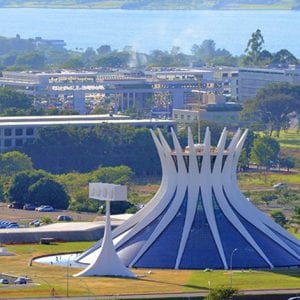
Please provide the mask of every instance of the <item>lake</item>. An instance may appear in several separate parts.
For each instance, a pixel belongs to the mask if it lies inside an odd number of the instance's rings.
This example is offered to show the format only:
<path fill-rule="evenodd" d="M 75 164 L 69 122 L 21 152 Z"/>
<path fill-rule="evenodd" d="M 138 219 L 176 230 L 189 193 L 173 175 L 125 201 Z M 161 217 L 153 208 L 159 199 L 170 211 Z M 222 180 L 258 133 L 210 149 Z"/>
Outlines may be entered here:
<path fill-rule="evenodd" d="M 182 11 L 107 10 L 69 9 L 34 9 L 13 8 L 9 9 L 0 9 L 0 36 L 13 37 L 18 33 L 23 38 L 32 38 L 38 36 L 47 39 L 64 39 L 68 49 L 85 49 L 89 47 L 96 48 L 104 44 L 111 45 L 113 49 L 121 49 L 129 44 L 139 51 L 149 52 L 154 49 L 169 50 L 174 46 L 178 46 L 188 54 L 193 44 L 201 44 L 204 39 L 213 39 L 216 43 L 217 48 L 224 48 L 237 55 L 242 54 L 252 33 L 257 29 L 261 29 L 265 41 L 264 49 L 274 52 L 284 48 L 290 50 L 295 56 L 300 57 L 300 11 Z"/>

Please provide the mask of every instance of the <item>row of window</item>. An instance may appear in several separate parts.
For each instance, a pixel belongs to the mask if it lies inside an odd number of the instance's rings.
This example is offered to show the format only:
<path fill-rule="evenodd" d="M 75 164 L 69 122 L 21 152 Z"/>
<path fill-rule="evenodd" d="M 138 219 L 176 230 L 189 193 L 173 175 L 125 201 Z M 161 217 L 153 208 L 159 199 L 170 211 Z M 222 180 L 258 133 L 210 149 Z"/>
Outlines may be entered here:
<path fill-rule="evenodd" d="M 16 138 L 18 139 L 7 139 L 1 140 L 0 138 L 0 147 L 3 148 L 20 147 L 22 147 L 25 143 L 26 142 L 31 142 L 35 139 L 31 138 L 28 138 L 25 140 L 21 138 Z"/>
<path fill-rule="evenodd" d="M 10 136 L 14 135 L 17 136 L 22 136 L 24 135 L 29 136 L 33 136 L 34 134 L 34 128 L 14 128 L 16 129 L 8 128 L 4 128 L 3 133 L 4 136 Z M 1 130 L 0 128 L 0 132 L 1 134 Z"/>
<path fill-rule="evenodd" d="M 197 115 L 191 116 L 192 115 L 188 115 L 180 114 L 180 120 L 184 120 L 185 119 L 189 121 L 193 120 L 192 119 L 192 117 L 194 121 L 197 121 L 198 117 L 197 119 Z M 178 114 L 174 114 L 174 119 L 177 120 L 179 119 L 179 115 Z"/>

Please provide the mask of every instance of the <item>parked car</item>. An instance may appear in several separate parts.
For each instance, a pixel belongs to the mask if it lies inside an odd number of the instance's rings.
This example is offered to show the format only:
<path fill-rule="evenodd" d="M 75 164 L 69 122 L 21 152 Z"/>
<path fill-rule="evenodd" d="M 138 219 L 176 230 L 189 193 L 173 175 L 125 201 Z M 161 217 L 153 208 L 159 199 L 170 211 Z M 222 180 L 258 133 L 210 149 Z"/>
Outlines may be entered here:
<path fill-rule="evenodd" d="M 4 278 L 0 279 L 0 284 L 9 284 L 9 280 L 7 278 Z"/>
<path fill-rule="evenodd" d="M 20 227 L 19 224 L 12 222 L 13 223 L 10 223 L 5 227 L 9 229 L 12 228 L 19 228 Z"/>
<path fill-rule="evenodd" d="M 54 211 L 54 208 L 52 206 L 48 205 L 45 205 L 38 207 L 35 209 L 36 211 L 45 212 L 49 212 Z"/>
<path fill-rule="evenodd" d="M 4 220 L 0 220 L 0 228 L 4 229 L 6 228 L 10 229 L 8 228 L 19 228 L 19 224 L 15 222 L 6 221 Z"/>
<path fill-rule="evenodd" d="M 8 208 L 20 209 L 24 208 L 23 207 L 22 203 L 21 203 L 14 201 L 12 203 L 8 205 Z"/>
<path fill-rule="evenodd" d="M 28 224 L 30 225 L 34 225 L 36 227 L 40 226 L 41 222 L 41 220 L 40 219 L 36 219 L 32 221 Z"/>
<path fill-rule="evenodd" d="M 280 189 L 288 187 L 289 186 L 285 183 L 279 182 L 281 183 L 278 183 L 274 185 L 273 186 L 274 189 Z"/>
<path fill-rule="evenodd" d="M 70 216 L 66 215 L 60 215 L 57 217 L 57 221 L 71 221 L 74 219 Z"/>
<path fill-rule="evenodd" d="M 16 284 L 27 284 L 27 279 L 24 277 L 19 277 L 13 282 Z"/>
<path fill-rule="evenodd" d="M 36 208 L 36 206 L 32 204 L 25 204 L 23 207 L 24 210 L 35 210 Z"/>

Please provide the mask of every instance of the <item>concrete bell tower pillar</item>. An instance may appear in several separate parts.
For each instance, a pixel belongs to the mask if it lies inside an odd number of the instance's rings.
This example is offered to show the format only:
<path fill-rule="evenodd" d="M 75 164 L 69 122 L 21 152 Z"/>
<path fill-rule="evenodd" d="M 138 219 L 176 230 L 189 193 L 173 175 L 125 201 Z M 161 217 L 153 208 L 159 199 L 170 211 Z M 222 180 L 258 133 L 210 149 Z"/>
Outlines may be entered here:
<path fill-rule="evenodd" d="M 93 199 L 99 200 L 106 201 L 106 219 L 104 236 L 102 240 L 102 245 L 99 252 L 95 257 L 94 261 L 85 269 L 74 276 L 110 276 L 131 277 L 135 277 L 134 273 L 124 266 L 116 252 L 115 249 L 112 238 L 111 230 L 110 211 L 110 201 L 127 201 L 127 187 L 119 185 L 103 183 L 89 183 L 89 197 Z"/>

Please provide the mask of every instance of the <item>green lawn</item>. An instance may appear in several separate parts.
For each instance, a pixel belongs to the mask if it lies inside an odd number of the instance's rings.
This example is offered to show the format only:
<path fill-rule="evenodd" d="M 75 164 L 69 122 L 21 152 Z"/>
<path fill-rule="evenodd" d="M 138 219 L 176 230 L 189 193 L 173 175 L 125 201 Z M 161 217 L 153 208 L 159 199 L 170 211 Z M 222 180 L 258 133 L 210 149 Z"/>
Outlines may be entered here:
<path fill-rule="evenodd" d="M 71 277 L 67 280 L 66 276 L 67 272 L 66 267 L 51 266 L 34 262 L 32 266 L 28 265 L 29 260 L 34 256 L 45 254 L 54 254 L 58 252 L 69 252 L 79 250 L 84 250 L 91 246 L 94 242 L 79 242 L 75 243 L 59 243 L 55 245 L 23 244 L 25 245 L 5 245 L 8 250 L 15 253 L 15 256 L 5 257 L 0 257 L 1 272 L 12 274 L 16 276 L 25 275 L 29 276 L 36 285 L 28 285 L 25 289 L 14 286 L 0 286 L 0 299 L 19 298 L 49 297 L 50 289 L 55 288 L 56 296 L 61 297 L 66 296 L 68 284 L 69 296 L 92 295 L 113 295 L 162 293 L 176 293 L 196 291 L 207 291 L 209 287 L 211 288 L 222 285 L 226 286 L 230 285 L 231 279 L 231 273 L 227 271 L 222 270 L 207 272 L 200 270 L 195 271 L 191 270 L 168 270 L 150 269 L 133 269 L 134 273 L 140 276 L 136 279 L 130 279 L 106 277 L 98 278 L 83 278 Z M 249 270 L 243 271 L 234 270 L 232 274 L 232 282 L 234 287 L 238 289 L 255 289 L 300 288 L 300 269 L 284 269 L 276 271 Z M 73 268 L 68 271 L 72 275 L 79 271 Z"/>
<path fill-rule="evenodd" d="M 230 286 L 231 282 L 231 276 L 232 276 L 232 285 L 239 290 L 244 289 L 258 289 L 293 288 L 299 288 L 300 284 L 300 269 L 295 269 L 289 270 L 285 270 L 275 271 L 267 271 L 245 270 L 246 271 L 238 270 L 234 270 L 232 275 L 230 271 L 225 271 L 221 270 L 208 272 L 198 271 L 194 271 L 188 281 L 185 291 L 195 291 L 201 289 L 208 289 L 209 287 L 213 288 L 219 286 Z"/>
<path fill-rule="evenodd" d="M 294 130 L 290 130 L 288 131 L 282 131 L 280 132 L 280 136 L 279 138 L 275 137 L 279 142 L 281 146 L 282 147 L 295 148 L 300 149 L 300 131 Z"/>
<path fill-rule="evenodd" d="M 270 172 L 249 172 L 245 173 L 242 173 L 238 174 L 239 185 L 241 189 L 245 189 L 254 190 L 258 187 L 259 188 L 272 188 L 273 185 L 279 182 L 285 182 L 291 186 L 300 188 L 300 173 L 294 173 L 282 172 L 278 173 Z"/>

